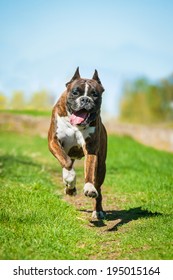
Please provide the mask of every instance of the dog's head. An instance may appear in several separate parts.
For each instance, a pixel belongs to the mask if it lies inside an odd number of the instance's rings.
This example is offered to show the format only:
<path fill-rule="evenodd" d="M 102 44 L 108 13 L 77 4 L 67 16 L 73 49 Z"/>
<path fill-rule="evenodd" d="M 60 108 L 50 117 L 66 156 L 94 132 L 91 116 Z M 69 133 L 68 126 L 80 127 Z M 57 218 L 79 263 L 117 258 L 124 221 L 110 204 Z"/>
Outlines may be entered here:
<path fill-rule="evenodd" d="M 67 109 L 70 114 L 70 121 L 72 125 L 76 125 L 85 126 L 92 122 L 96 119 L 97 115 L 100 114 L 100 110 L 102 99 L 102 94 L 104 90 L 104 89 L 98 76 L 97 70 L 95 70 L 94 74 L 92 78 L 93 79 L 87 79 L 81 78 L 79 73 L 79 69 L 78 67 L 74 75 L 70 81 L 66 84 L 67 88 Z"/>

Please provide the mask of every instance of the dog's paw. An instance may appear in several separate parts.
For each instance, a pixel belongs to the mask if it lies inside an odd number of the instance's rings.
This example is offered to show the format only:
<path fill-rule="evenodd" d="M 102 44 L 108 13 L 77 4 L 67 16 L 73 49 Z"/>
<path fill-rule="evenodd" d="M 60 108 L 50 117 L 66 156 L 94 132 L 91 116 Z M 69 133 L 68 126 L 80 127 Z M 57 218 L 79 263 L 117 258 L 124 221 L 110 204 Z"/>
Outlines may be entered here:
<path fill-rule="evenodd" d="M 70 196 L 74 196 L 78 193 L 77 192 L 76 188 L 71 189 L 71 188 L 66 187 L 64 191 L 65 193 L 66 194 Z"/>
<path fill-rule="evenodd" d="M 93 219 L 105 219 L 106 217 L 106 213 L 102 211 L 98 211 L 97 213 L 97 211 L 93 211 L 92 216 Z"/>
<path fill-rule="evenodd" d="M 72 189 L 74 189 L 76 184 L 76 174 L 73 168 L 70 170 L 65 169 L 67 168 L 63 168 L 62 174 L 63 178 L 63 181 L 67 188 Z"/>
<path fill-rule="evenodd" d="M 88 184 L 87 182 L 84 186 L 84 192 L 85 196 L 93 198 L 96 198 L 98 195 L 98 193 L 96 189 L 93 184 L 88 182 Z"/>

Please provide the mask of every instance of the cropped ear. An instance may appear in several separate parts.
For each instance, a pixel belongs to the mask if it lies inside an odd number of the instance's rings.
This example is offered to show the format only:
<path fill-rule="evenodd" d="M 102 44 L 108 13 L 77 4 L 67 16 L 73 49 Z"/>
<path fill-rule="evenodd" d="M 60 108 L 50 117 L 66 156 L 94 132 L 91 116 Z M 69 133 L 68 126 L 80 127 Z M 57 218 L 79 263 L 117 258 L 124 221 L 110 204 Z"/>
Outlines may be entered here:
<path fill-rule="evenodd" d="M 79 68 L 78 66 L 75 72 L 75 73 L 70 81 L 66 83 L 66 87 L 75 80 L 79 79 L 80 77 Z"/>
<path fill-rule="evenodd" d="M 93 80 L 97 81 L 98 85 L 99 83 L 101 87 L 101 91 L 104 92 L 104 87 L 103 87 L 101 82 L 99 78 L 97 70 L 96 69 L 92 78 Z"/>
<path fill-rule="evenodd" d="M 101 83 L 101 82 L 98 76 L 98 73 L 96 69 L 94 73 L 94 74 L 92 78 L 92 79 L 96 80 L 100 85 Z"/>

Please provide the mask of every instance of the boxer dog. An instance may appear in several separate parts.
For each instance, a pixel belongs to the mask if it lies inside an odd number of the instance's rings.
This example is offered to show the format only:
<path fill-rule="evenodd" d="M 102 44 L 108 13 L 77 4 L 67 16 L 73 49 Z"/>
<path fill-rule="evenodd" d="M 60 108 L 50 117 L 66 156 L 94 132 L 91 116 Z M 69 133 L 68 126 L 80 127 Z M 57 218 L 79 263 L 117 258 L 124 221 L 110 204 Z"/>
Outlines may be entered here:
<path fill-rule="evenodd" d="M 105 215 L 102 206 L 102 201 L 101 186 L 104 180 L 106 171 L 106 167 L 105 163 L 107 150 L 107 134 L 104 126 L 101 121 L 100 112 L 102 100 L 102 94 L 104 89 L 99 78 L 97 70 L 96 69 L 92 78 L 93 79 L 80 78 L 79 67 L 70 81 L 66 85 L 66 89 L 62 94 L 58 101 L 53 108 L 51 121 L 48 136 L 49 148 L 51 152 L 60 163 L 62 167 L 62 172 L 63 182 L 66 184 L 65 193 L 69 195 L 76 195 L 76 174 L 73 166 L 75 159 L 80 159 L 85 156 L 84 167 L 85 180 L 84 191 L 85 196 L 90 197 L 95 199 L 95 204 L 92 216 L 93 218 L 104 219 Z"/>

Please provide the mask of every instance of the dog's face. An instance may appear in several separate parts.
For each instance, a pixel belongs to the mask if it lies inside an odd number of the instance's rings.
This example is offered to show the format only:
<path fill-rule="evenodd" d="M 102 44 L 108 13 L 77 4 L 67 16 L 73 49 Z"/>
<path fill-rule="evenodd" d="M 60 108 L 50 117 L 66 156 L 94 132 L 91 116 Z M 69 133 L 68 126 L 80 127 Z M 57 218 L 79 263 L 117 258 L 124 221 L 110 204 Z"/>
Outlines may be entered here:
<path fill-rule="evenodd" d="M 70 81 L 71 82 L 66 83 L 68 96 L 67 97 L 67 109 L 71 116 L 70 117 L 70 121 L 72 125 L 76 125 L 85 126 L 87 125 L 96 119 L 97 115 L 100 113 L 100 109 L 102 100 L 102 94 L 104 90 L 104 89 L 101 83 L 96 70 L 92 78 L 93 79 L 85 79 L 81 78 L 79 72 L 79 71 L 78 67 L 74 75 Z"/>

